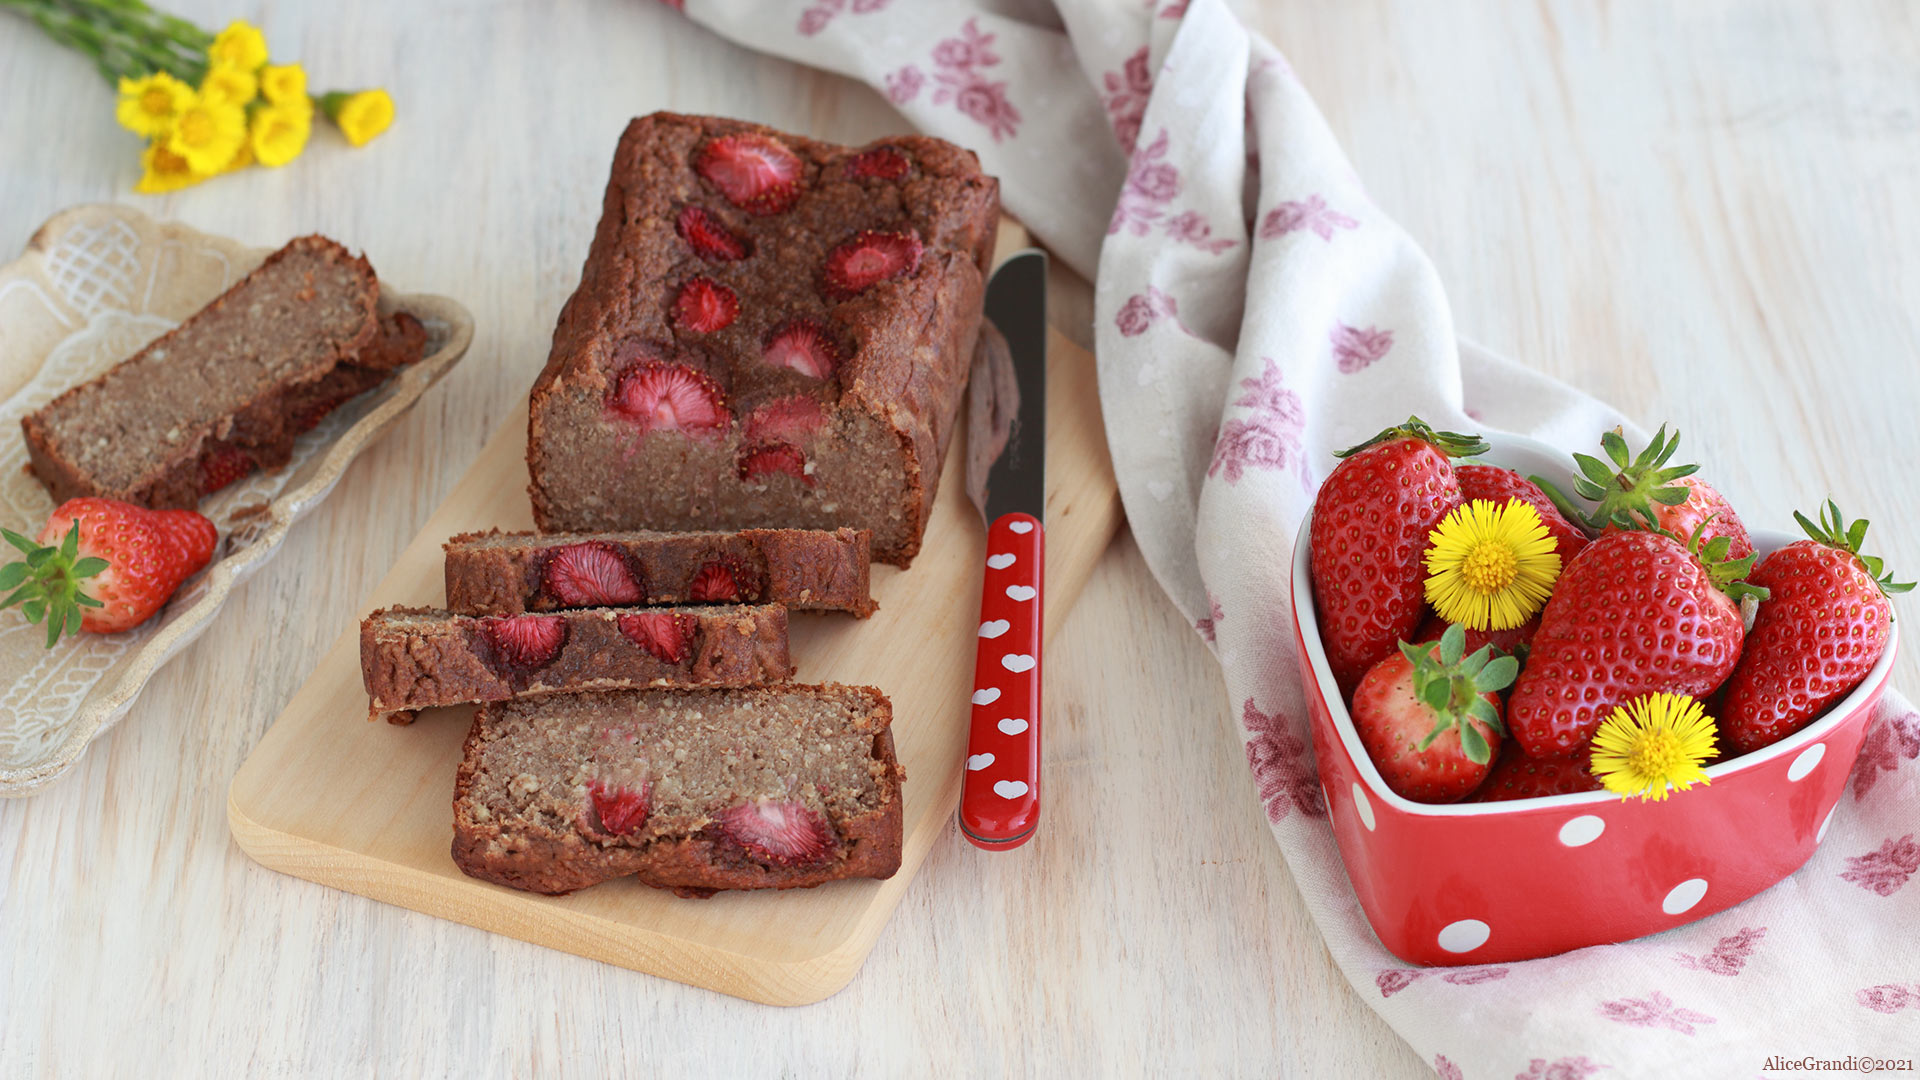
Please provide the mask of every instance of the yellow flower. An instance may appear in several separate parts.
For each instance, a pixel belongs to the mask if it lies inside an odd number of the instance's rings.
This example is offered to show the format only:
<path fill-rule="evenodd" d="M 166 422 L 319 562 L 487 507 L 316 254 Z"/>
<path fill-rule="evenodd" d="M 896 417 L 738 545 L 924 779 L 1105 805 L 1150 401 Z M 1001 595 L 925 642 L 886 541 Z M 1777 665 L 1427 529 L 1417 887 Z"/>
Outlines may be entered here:
<path fill-rule="evenodd" d="M 246 122 L 244 110 L 238 105 L 195 100 L 182 111 L 167 137 L 166 146 L 171 153 L 185 158 L 195 172 L 206 174 L 216 173 L 229 163 L 246 138 Z"/>
<path fill-rule="evenodd" d="M 1423 592 L 1441 618 L 1478 630 L 1503 630 L 1518 627 L 1544 605 L 1562 568 L 1557 546 L 1535 508 L 1520 499 L 1509 499 L 1504 505 L 1487 500 L 1474 500 L 1455 509 L 1430 534 L 1425 563 L 1428 574 Z"/>
<path fill-rule="evenodd" d="M 351 144 L 357 147 L 365 145 L 387 129 L 394 117 L 394 104 L 385 90 L 373 89 L 356 92 L 333 91 L 323 96 L 320 103 L 325 114 L 334 121 Z"/>
<path fill-rule="evenodd" d="M 312 106 L 306 90 L 306 75 L 302 66 L 297 63 L 282 65 L 270 65 L 261 70 L 259 81 L 261 93 L 272 104 L 286 106 L 291 105 L 305 108 L 310 111 Z"/>
<path fill-rule="evenodd" d="M 194 171 L 186 158 L 168 151 L 163 140 L 155 140 L 143 153 L 141 159 L 143 174 L 135 187 L 135 192 L 153 194 L 172 191 L 193 185 L 206 178 L 208 174 Z"/>
<path fill-rule="evenodd" d="M 162 72 L 136 79 L 121 77 L 118 86 L 120 97 L 117 108 L 117 119 L 121 125 L 144 137 L 162 135 L 170 128 L 175 118 L 194 98 L 192 89 L 172 75 Z"/>
<path fill-rule="evenodd" d="M 1701 764 L 1716 752 L 1716 725 L 1696 699 L 1682 695 L 1656 693 L 1638 697 L 1616 708 L 1594 735 L 1591 769 L 1607 788 L 1625 799 L 1638 794 L 1642 799 L 1665 800 L 1671 786 L 1685 791 L 1695 782 L 1710 783 Z"/>
<path fill-rule="evenodd" d="M 311 111 L 295 106 L 272 105 L 259 110 L 253 115 L 250 136 L 250 143 L 254 155 L 260 164 L 271 167 L 280 167 L 300 155 L 308 140 L 311 128 Z"/>
<path fill-rule="evenodd" d="M 249 142 L 243 140 L 239 148 L 225 166 L 219 171 L 223 174 L 234 172 L 245 168 L 255 163 L 255 157 L 254 152 Z"/>
<path fill-rule="evenodd" d="M 270 54 L 261 30 L 243 20 L 235 20 L 216 36 L 208 51 L 209 61 L 215 66 L 228 66 L 252 73 L 266 63 Z"/>
<path fill-rule="evenodd" d="M 258 80 L 249 70 L 217 63 L 207 73 L 202 82 L 199 92 L 201 100 L 243 106 L 254 100 L 258 93 Z"/>

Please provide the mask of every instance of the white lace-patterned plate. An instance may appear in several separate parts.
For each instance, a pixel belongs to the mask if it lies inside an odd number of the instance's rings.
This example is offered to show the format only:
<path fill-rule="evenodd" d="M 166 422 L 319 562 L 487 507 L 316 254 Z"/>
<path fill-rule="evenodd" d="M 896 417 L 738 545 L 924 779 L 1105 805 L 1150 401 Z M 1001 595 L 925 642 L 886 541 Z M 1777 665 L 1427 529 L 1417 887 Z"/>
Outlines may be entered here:
<path fill-rule="evenodd" d="M 188 582 L 159 616 L 135 630 L 111 635 L 78 635 L 47 650 L 42 627 L 29 624 L 16 610 L 0 612 L 0 796 L 25 796 L 73 766 L 92 740 L 123 715 L 150 676 L 205 628 L 231 591 L 276 552 L 292 523 L 323 500 L 356 455 L 375 440 L 465 353 L 472 337 L 472 316 L 447 297 L 382 293 L 381 310 L 403 309 L 420 319 L 428 333 L 426 356 L 377 388 L 347 403 L 297 440 L 290 465 L 270 475 L 255 473 L 207 500 L 200 507 L 217 525 L 221 540 L 211 566 Z M 45 489 L 26 472 L 27 455 L 19 419 L 68 388 L 90 379 L 194 313 L 258 265 L 272 249 L 249 247 L 175 223 L 158 223 L 126 206 L 86 205 L 59 212 L 36 232 L 22 257 L 0 269 L 0 525 L 32 536 L 55 506 Z"/>

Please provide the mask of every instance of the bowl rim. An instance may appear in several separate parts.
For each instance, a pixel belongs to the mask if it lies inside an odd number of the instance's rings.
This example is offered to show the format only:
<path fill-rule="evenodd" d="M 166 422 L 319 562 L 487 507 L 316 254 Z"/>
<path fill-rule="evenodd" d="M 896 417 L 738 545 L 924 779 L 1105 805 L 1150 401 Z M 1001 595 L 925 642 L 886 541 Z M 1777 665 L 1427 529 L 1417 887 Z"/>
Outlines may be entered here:
<path fill-rule="evenodd" d="M 1306 689 L 1319 695 L 1348 754 L 1367 787 L 1368 795 L 1405 814 L 1447 818 L 1537 812 L 1620 803 L 1623 797 L 1605 790 L 1490 802 L 1422 803 L 1407 799 L 1388 788 L 1362 743 L 1333 677 L 1320 638 L 1311 579 L 1310 534 L 1314 511 L 1310 504 L 1296 535 L 1292 563 L 1291 597 L 1294 621 L 1314 676 L 1314 685 Z M 1893 619 L 1886 649 L 1858 686 L 1807 727 L 1758 751 L 1716 763 L 1705 770 L 1709 782 L 1757 767 L 1783 756 L 1793 755 L 1824 739 L 1883 689 L 1891 674 L 1899 642 L 1899 620 Z M 1571 455 L 1555 446 L 1522 436 L 1489 431 L 1482 436 L 1491 446 L 1486 454 L 1461 459 L 1461 463 L 1502 465 L 1503 452 L 1521 450 L 1568 461 L 1562 480 L 1572 483 Z M 1749 529 L 1756 551 L 1764 555 L 1802 538 L 1777 530 Z"/>

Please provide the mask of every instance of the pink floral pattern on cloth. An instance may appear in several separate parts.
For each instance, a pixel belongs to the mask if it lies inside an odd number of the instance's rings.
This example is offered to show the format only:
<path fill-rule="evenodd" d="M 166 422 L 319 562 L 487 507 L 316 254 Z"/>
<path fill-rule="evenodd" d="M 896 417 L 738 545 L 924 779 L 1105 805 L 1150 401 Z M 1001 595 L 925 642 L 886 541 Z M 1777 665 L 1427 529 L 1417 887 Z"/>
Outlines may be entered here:
<path fill-rule="evenodd" d="M 1882 773 L 1892 773 L 1901 768 L 1904 761 L 1912 761 L 1920 757 L 1920 714 L 1910 712 L 1895 716 L 1890 713 L 1870 730 L 1863 743 L 1853 774 L 1853 789 L 1856 801 L 1862 798 L 1878 783 Z"/>
<path fill-rule="evenodd" d="M 1195 621 L 1195 628 L 1210 645 L 1216 642 L 1216 626 L 1224 617 L 1224 613 L 1218 599 L 1210 592 L 1208 593 L 1209 615 Z"/>
<path fill-rule="evenodd" d="M 1436 1054 L 1434 1060 L 1434 1066 L 1437 1076 L 1442 1080 L 1464 1080 L 1463 1074 L 1459 1066 L 1452 1062 L 1444 1055 Z"/>
<path fill-rule="evenodd" d="M 1169 133 L 1163 128 L 1157 138 L 1148 146 L 1135 151 L 1108 230 L 1109 235 L 1119 234 L 1124 230 L 1138 236 L 1146 236 L 1154 223 L 1163 218 L 1166 205 L 1178 196 L 1180 189 L 1179 170 L 1164 160 L 1169 148 Z"/>
<path fill-rule="evenodd" d="M 1863 1006 L 1874 1011 L 1886 1014 L 1894 1014 L 1910 1007 L 1920 1010 L 1920 985 L 1916 985 L 1911 989 L 1901 984 L 1884 984 L 1856 991 L 1856 1000 Z"/>
<path fill-rule="evenodd" d="M 1267 214 L 1259 230 L 1260 239 L 1278 239 L 1292 232 L 1302 230 L 1310 231 L 1324 241 L 1331 241 L 1337 230 L 1353 230 L 1360 224 L 1356 219 L 1330 208 L 1321 195 L 1314 194 L 1302 201 L 1282 202 Z"/>
<path fill-rule="evenodd" d="M 884 86 L 886 95 L 891 103 L 897 106 L 908 104 L 916 98 L 925 84 L 926 75 L 916 66 L 910 64 L 884 77 Z"/>
<path fill-rule="evenodd" d="M 1116 327 L 1124 337 L 1135 337 L 1145 333 L 1157 322 L 1163 318 L 1178 319 L 1177 304 L 1173 297 L 1155 287 L 1149 286 L 1146 293 L 1134 295 L 1127 300 L 1116 315 Z"/>
<path fill-rule="evenodd" d="M 1627 998 L 1604 1002 L 1598 1008 L 1599 1014 L 1608 1019 L 1631 1026 L 1669 1029 L 1685 1035 L 1696 1035 L 1698 1025 L 1712 1024 L 1718 1022 L 1714 1018 L 1677 1005 L 1662 992 L 1656 991 L 1645 999 Z"/>
<path fill-rule="evenodd" d="M 1282 385 L 1284 375 L 1272 358 L 1264 358 L 1265 369 L 1261 377 L 1240 380 L 1246 393 L 1232 403 L 1236 406 L 1253 410 L 1251 415 L 1227 421 L 1219 432 L 1207 476 L 1222 475 L 1228 484 L 1238 483 L 1245 469 L 1305 469 L 1302 436 L 1307 416 L 1300 395 Z"/>
<path fill-rule="evenodd" d="M 1484 966 L 1441 970 L 1432 969 L 1399 968 L 1382 970 L 1376 973 L 1375 983 L 1383 998 L 1391 997 L 1424 977 L 1437 976 L 1448 984 L 1465 986 L 1495 981 L 1505 978 L 1510 970 L 1503 966 Z"/>
<path fill-rule="evenodd" d="M 835 17 L 844 12 L 849 11 L 854 14 L 870 14 L 884 10 L 892 0 L 814 0 L 810 7 L 803 11 L 796 29 L 802 36 L 814 36 L 825 30 Z"/>
<path fill-rule="evenodd" d="M 1681 952 L 1674 957 L 1683 967 L 1724 976 L 1736 976 L 1741 971 L 1750 955 L 1767 932 L 1765 927 L 1749 927 L 1720 939 L 1711 953 L 1701 957 Z"/>
<path fill-rule="evenodd" d="M 1120 71 L 1104 73 L 1103 78 L 1105 89 L 1102 102 L 1123 151 L 1130 156 L 1134 153 L 1141 125 L 1151 93 L 1152 78 L 1148 66 L 1148 47 L 1143 45 L 1124 62 Z"/>
<path fill-rule="evenodd" d="M 1369 327 L 1363 330 L 1337 321 L 1329 336 L 1334 357 L 1341 372 L 1351 374 L 1359 372 L 1385 356 L 1392 347 L 1394 338 L 1392 331 Z"/>
<path fill-rule="evenodd" d="M 996 143 L 1015 136 L 1024 117 L 1008 98 L 1007 81 L 992 81 L 985 71 L 1001 64 L 1001 57 L 993 50 L 997 35 L 980 30 L 977 18 L 970 18 L 961 26 L 959 35 L 941 40 L 932 52 L 934 90 L 931 100 L 936 107 L 951 104 L 961 113 L 982 126 Z M 926 84 L 926 74 L 911 63 L 883 77 L 888 99 L 897 106 L 914 101 Z M 887 0 L 878 0 L 883 7 Z"/>
<path fill-rule="evenodd" d="M 1168 237 L 1212 254 L 1219 254 L 1236 247 L 1239 241 L 1229 238 L 1213 238 L 1211 226 L 1198 211 L 1188 210 L 1167 221 L 1165 231 Z"/>
<path fill-rule="evenodd" d="M 1539 1058 L 1531 1059 L 1528 1070 L 1515 1075 L 1515 1080 L 1583 1080 L 1596 1074 L 1607 1067 L 1596 1063 L 1584 1055 L 1561 1058 L 1551 1062 Z"/>
<path fill-rule="evenodd" d="M 1848 857 L 1849 868 L 1838 875 L 1843 879 L 1884 897 L 1891 896 L 1899 890 L 1920 867 L 1920 844 L 1915 841 L 1915 834 L 1910 833 L 1897 839 L 1889 838 L 1875 851 L 1864 855 Z"/>
<path fill-rule="evenodd" d="M 1278 713 L 1263 714 L 1249 697 L 1244 705 L 1242 722 L 1252 736 L 1246 747 L 1248 761 L 1270 821 L 1278 822 L 1294 810 L 1307 817 L 1324 818 L 1327 810 L 1316 772 L 1310 760 L 1306 743 L 1288 729 L 1288 721 Z"/>

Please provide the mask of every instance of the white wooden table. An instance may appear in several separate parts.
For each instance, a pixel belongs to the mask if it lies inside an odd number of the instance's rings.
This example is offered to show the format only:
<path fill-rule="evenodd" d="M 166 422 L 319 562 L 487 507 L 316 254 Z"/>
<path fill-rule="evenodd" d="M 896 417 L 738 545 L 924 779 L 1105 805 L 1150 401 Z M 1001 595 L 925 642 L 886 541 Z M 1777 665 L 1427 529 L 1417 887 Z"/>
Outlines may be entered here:
<path fill-rule="evenodd" d="M 386 279 L 463 299 L 480 323 L 470 356 L 347 479 L 73 774 L 35 799 L 0 803 L 0 1074 L 429 1075 L 679 1072 L 698 1074 L 1168 1074 L 1419 1077 L 1432 1074 L 1334 970 L 1270 838 L 1210 655 L 1157 590 L 1127 537 L 1114 544 L 1050 654 L 1049 809 L 1043 836 L 1016 855 L 984 855 L 953 838 L 935 850 L 862 974 L 839 996 L 807 1009 L 772 1010 L 524 944 L 277 875 L 248 861 L 227 837 L 227 780 L 311 666 L 532 380 L 589 241 L 613 143 L 626 117 L 658 108 L 739 115 L 850 142 L 899 128 L 899 119 L 867 89 L 728 46 L 647 1 L 275 4 L 177 0 L 172 6 L 210 25 L 242 13 L 324 85 L 387 84 L 402 112 L 392 133 L 359 153 L 324 135 L 302 160 L 160 199 L 131 196 L 137 146 L 112 124 L 110 98 L 89 67 L 0 14 L 0 251 L 18 251 L 39 221 L 72 202 L 119 199 L 262 245 L 315 229 L 367 250 Z M 1875 521 L 1874 546 L 1910 576 L 1919 570 L 1920 213 L 1920 26 L 1896 4 L 1835 3 L 1436 5 L 1410 0 L 1250 9 L 1319 98 L 1373 193 L 1435 256 L 1464 332 L 1656 421 L 1672 418 L 1749 520 L 1777 526 L 1827 491 Z M 1086 342 L 1090 290 L 1065 280 L 1062 327 Z M 1899 681 L 1920 688 L 1912 651 Z"/>

